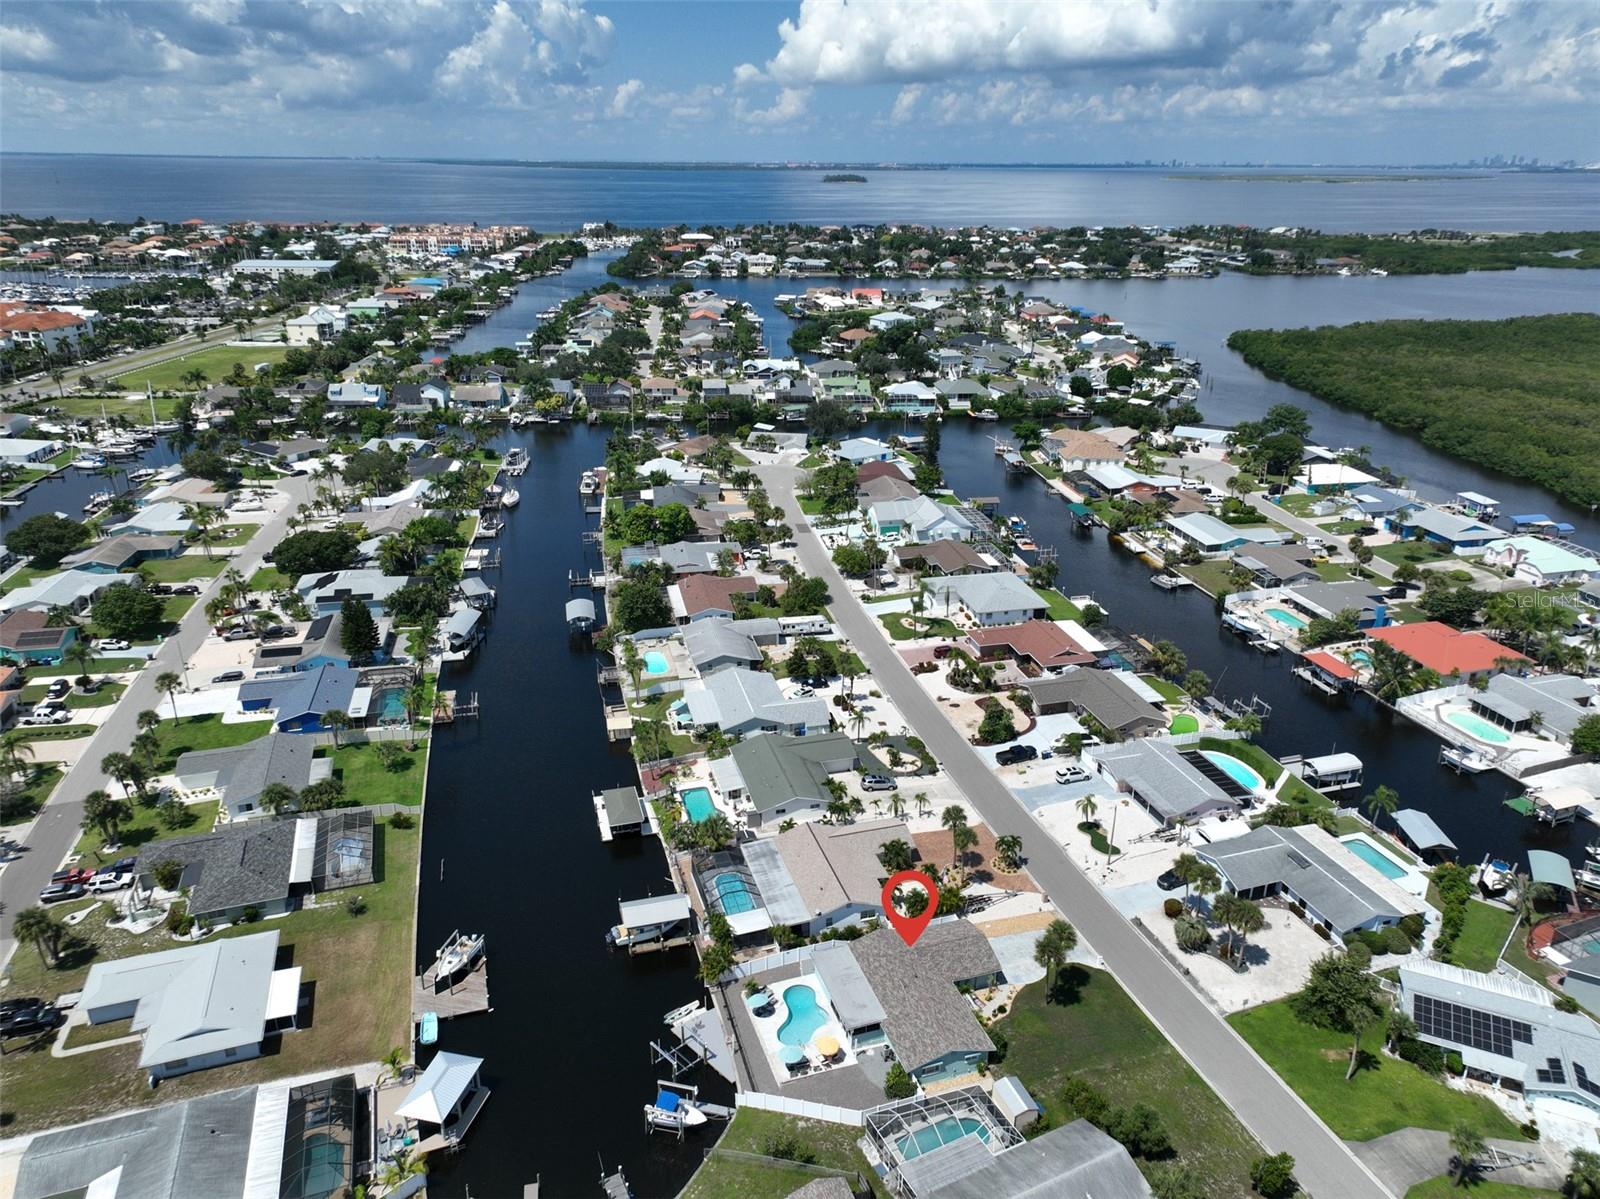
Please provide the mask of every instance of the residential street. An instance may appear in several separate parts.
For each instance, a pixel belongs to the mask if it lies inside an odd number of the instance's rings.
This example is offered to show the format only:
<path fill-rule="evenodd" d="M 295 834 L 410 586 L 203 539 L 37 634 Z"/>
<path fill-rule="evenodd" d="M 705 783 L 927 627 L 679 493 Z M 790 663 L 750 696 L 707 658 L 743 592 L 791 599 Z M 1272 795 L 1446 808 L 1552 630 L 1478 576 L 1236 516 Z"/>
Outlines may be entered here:
<path fill-rule="evenodd" d="M 1246 497 L 1250 504 L 1270 520 L 1286 527 L 1303 538 L 1316 538 L 1335 545 L 1348 553 L 1349 538 L 1331 533 L 1326 529 L 1291 513 L 1261 494 L 1253 493 Z M 1384 580 L 1391 580 L 1396 566 L 1375 555 L 1367 565 L 1367 569 Z"/>
<path fill-rule="evenodd" d="M 1211 1008 L 1197 995 L 1153 945 L 1128 922 L 1042 829 L 940 712 L 851 593 L 799 511 L 794 494 L 798 468 L 768 465 L 756 469 L 774 503 L 783 508 L 797 535 L 801 565 L 808 574 L 825 579 L 834 598 L 830 612 L 881 686 L 996 835 L 1021 835 L 1029 871 L 1083 937 L 1104 958 L 1107 968 L 1269 1152 L 1288 1151 L 1296 1157 L 1296 1175 L 1305 1190 L 1318 1199 L 1377 1199 L 1388 1194 L 1375 1177 Z"/>
<path fill-rule="evenodd" d="M 213 578 L 184 615 L 175 634 L 169 636 L 147 666 L 135 676 L 109 718 L 98 728 L 76 765 L 69 770 L 23 840 L 24 853 L 0 871 L 0 966 L 8 962 L 15 947 L 10 928 L 17 912 L 34 904 L 37 893 L 80 837 L 83 799 L 92 791 L 103 788 L 120 795 L 120 787 L 100 770 L 99 763 L 107 753 L 126 751 L 137 732 L 136 717 L 141 710 L 152 709 L 165 713 L 169 701 L 156 690 L 154 679 L 165 670 L 181 671 L 180 645 L 192 653 L 205 637 L 207 625 L 204 608 L 218 581 Z M 247 578 L 260 567 L 263 555 L 283 537 L 296 505 L 309 500 L 316 482 L 308 476 L 283 479 L 278 488 L 290 497 L 283 510 L 266 522 L 232 562 Z"/>

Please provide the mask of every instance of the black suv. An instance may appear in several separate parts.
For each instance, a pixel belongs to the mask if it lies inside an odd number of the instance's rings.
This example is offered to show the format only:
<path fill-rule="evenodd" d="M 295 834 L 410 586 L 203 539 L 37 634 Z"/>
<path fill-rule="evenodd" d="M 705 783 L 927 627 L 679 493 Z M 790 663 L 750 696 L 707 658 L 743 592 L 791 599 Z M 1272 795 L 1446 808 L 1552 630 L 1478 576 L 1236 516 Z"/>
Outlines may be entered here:
<path fill-rule="evenodd" d="M 996 764 L 1003 766 L 1012 765 L 1036 759 L 1039 752 L 1036 747 L 1028 745 L 1014 745 L 999 751 L 996 756 Z"/>

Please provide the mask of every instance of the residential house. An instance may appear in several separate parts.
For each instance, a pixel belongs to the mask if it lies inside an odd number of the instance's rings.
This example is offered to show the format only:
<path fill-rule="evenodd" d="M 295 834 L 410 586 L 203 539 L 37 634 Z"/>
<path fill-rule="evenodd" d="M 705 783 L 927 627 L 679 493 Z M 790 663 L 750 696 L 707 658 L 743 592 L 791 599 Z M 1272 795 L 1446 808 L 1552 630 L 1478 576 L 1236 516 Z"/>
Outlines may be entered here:
<path fill-rule="evenodd" d="M 303 346 L 318 343 L 327 344 L 332 342 L 346 329 L 347 321 L 343 311 L 317 304 L 304 314 L 287 319 L 284 323 L 285 340 L 288 345 Z"/>
<path fill-rule="evenodd" d="M 746 576 L 722 577 L 709 574 L 693 574 L 681 578 L 667 588 L 668 596 L 676 622 L 682 624 L 708 619 L 731 618 L 735 613 L 734 597 L 741 595 L 753 598 L 758 588 L 756 580 Z"/>
<path fill-rule="evenodd" d="M 926 588 L 930 599 L 929 612 L 934 613 L 955 609 L 973 623 L 982 626 L 1016 625 L 1048 614 L 1048 603 L 1019 577 L 1009 572 L 996 572 L 987 574 L 958 575 L 927 581 Z"/>
<path fill-rule="evenodd" d="M 1250 544 L 1235 548 L 1231 555 L 1232 561 L 1250 572 L 1256 587 L 1267 588 L 1320 580 L 1320 576 L 1312 563 L 1316 554 L 1308 547 L 1293 543 L 1279 546 Z"/>
<path fill-rule="evenodd" d="M 743 550 L 737 543 L 720 542 L 677 542 L 659 546 L 653 543 L 627 547 L 621 551 L 621 564 L 624 572 L 641 563 L 658 562 L 667 567 L 673 576 L 717 573 L 720 566 L 719 560 L 724 553 L 732 554 L 736 566 L 742 563 Z"/>
<path fill-rule="evenodd" d="M 892 500 L 907 500 L 917 498 L 921 493 L 914 483 L 898 475 L 878 475 L 862 483 L 858 483 L 856 494 L 858 503 L 867 508 L 878 502 Z"/>
<path fill-rule="evenodd" d="M 269 1032 L 293 1026 L 300 1004 L 300 967 L 276 969 L 279 935 L 276 930 L 242 937 L 214 939 L 191 946 L 91 964 L 78 1004 L 91 1026 L 127 1019 L 141 1039 L 137 1065 L 149 1074 L 150 1082 L 257 1057 Z"/>
<path fill-rule="evenodd" d="M 1010 659 L 1025 663 L 1040 671 L 1053 671 L 1073 666 L 1092 665 L 1097 659 L 1071 638 L 1059 625 L 1049 621 L 1035 619 L 1020 624 L 971 629 L 967 632 L 966 642 L 968 651 L 973 657 L 983 660 Z"/>
<path fill-rule="evenodd" d="M 1440 622 L 1421 621 L 1372 629 L 1369 635 L 1372 639 L 1385 642 L 1423 667 L 1434 671 L 1442 678 L 1466 682 L 1532 663 L 1526 656 L 1481 633 L 1460 631 Z"/>
<path fill-rule="evenodd" d="M 0 597 L 0 613 L 14 613 L 20 610 L 33 609 L 43 612 L 58 608 L 80 613 L 104 589 L 115 584 L 126 584 L 129 580 L 97 571 L 72 569 L 41 577 L 13 589 Z"/>
<path fill-rule="evenodd" d="M 825 784 L 830 775 L 856 769 L 860 754 L 851 739 L 842 733 L 827 733 L 800 738 L 774 734 L 750 736 L 736 744 L 728 757 L 711 762 L 713 781 L 719 793 L 732 806 L 745 813 L 753 828 L 769 823 L 778 824 L 789 817 L 805 819 L 824 813 L 831 796 Z"/>
<path fill-rule="evenodd" d="M 1127 673 L 1076 667 L 1053 677 L 1028 680 L 1027 687 L 1040 714 L 1049 715 L 1063 712 L 1089 719 L 1120 738 L 1141 737 L 1166 730 L 1167 718 L 1163 709 L 1149 697 L 1146 686 Z M 1057 651 L 1062 659 L 1072 656 L 1093 659 L 1062 633 L 1062 637 L 1070 648 Z M 1066 666 L 1072 664 L 1061 660 L 1057 665 Z M 1049 644 L 1038 646 L 1043 653 Z"/>
<path fill-rule="evenodd" d="M 816 936 L 828 928 L 858 923 L 864 918 L 882 915 L 882 888 L 888 874 L 877 857 L 884 845 L 893 840 L 913 841 L 905 823 L 893 819 L 860 821 L 845 825 L 828 825 L 808 820 L 774 836 L 745 842 L 741 849 L 762 903 L 774 926 L 788 928 L 804 936 Z"/>
<path fill-rule="evenodd" d="M 1165 520 L 1167 527 L 1205 554 L 1219 554 L 1247 544 L 1254 546 L 1280 544 L 1287 535 L 1275 526 L 1252 527 L 1231 525 L 1206 513 L 1196 512 L 1185 515 L 1170 517 Z"/>
<path fill-rule="evenodd" d="M 1481 548 L 1504 538 L 1503 530 L 1474 519 L 1428 506 L 1419 506 L 1400 510 L 1385 519 L 1385 525 L 1403 538 L 1414 538 L 1446 546 L 1457 552 Z"/>
<path fill-rule="evenodd" d="M 80 636 L 78 626 L 71 624 L 52 626 L 47 611 L 42 608 L 20 608 L 9 611 L 0 620 L 0 655 L 26 664 L 45 661 L 61 661 L 65 648 Z"/>
<path fill-rule="evenodd" d="M 352 667 L 358 664 L 343 647 L 342 611 L 334 611 L 314 618 L 298 639 L 261 642 L 256 650 L 253 665 L 256 670 L 310 671 L 322 666 Z M 373 662 L 384 662 L 388 657 L 388 649 L 393 639 L 392 629 L 386 627 L 389 622 L 384 619 L 379 621 L 380 645 L 371 657 Z"/>
<path fill-rule="evenodd" d="M 1195 751 L 1184 752 L 1166 741 L 1143 739 L 1092 749 L 1091 756 L 1099 768 L 1116 783 L 1119 791 L 1132 797 L 1165 827 L 1181 821 L 1190 823 L 1214 814 L 1228 814 L 1237 810 L 1240 798 L 1249 793 L 1207 762 Z"/>
<path fill-rule="evenodd" d="M 313 782 L 329 777 L 332 759 L 315 757 L 316 746 L 310 738 L 269 734 L 239 746 L 185 753 L 178 758 L 174 773 L 180 789 L 191 792 L 215 790 L 221 792 L 221 804 L 227 820 L 242 820 L 264 815 L 258 803 L 262 792 L 269 784 L 280 783 L 299 791 Z"/>
<path fill-rule="evenodd" d="M 1512 732 L 1550 734 L 1562 742 L 1569 741 L 1579 722 L 1600 712 L 1600 694 L 1586 679 L 1564 674 L 1525 677 L 1502 672 L 1490 677 L 1482 690 L 1472 692 L 1468 697 L 1472 711 L 1482 718 Z"/>
<path fill-rule="evenodd" d="M 1384 597 L 1384 585 L 1370 581 L 1353 581 L 1326 583 L 1319 580 L 1286 586 L 1279 593 L 1291 608 L 1310 618 L 1332 619 L 1345 612 L 1353 612 L 1357 629 L 1379 628 L 1391 623 Z"/>
<path fill-rule="evenodd" d="M 74 569 L 113 574 L 122 571 L 131 570 L 147 560 L 175 558 L 182 553 L 184 546 L 183 538 L 177 537 L 126 533 L 103 539 L 62 559 L 62 564 Z"/>
<path fill-rule="evenodd" d="M 352 711 L 359 682 L 359 672 L 347 666 L 324 664 L 304 670 L 245 682 L 239 688 L 239 701 L 243 712 L 272 712 L 276 731 L 284 734 L 325 732 L 329 729 L 324 719 L 329 712 L 341 712 L 353 718 L 359 713 Z"/>
<path fill-rule="evenodd" d="M 1314 461 L 1303 466 L 1296 479 L 1312 495 L 1340 494 L 1355 489 L 1361 489 L 1380 482 L 1375 476 L 1340 462 Z"/>
<path fill-rule="evenodd" d="M 370 408 L 384 408 L 387 403 L 387 389 L 380 384 L 345 381 L 328 384 L 326 402 L 329 409 L 338 410 Z"/>
<path fill-rule="evenodd" d="M 976 530 L 969 518 L 954 506 L 939 503 L 921 495 L 910 498 L 872 502 L 865 511 L 874 536 L 923 543 L 946 539 L 966 541 L 972 538 Z"/>
<path fill-rule="evenodd" d="M 1282 827 L 1263 825 L 1246 834 L 1194 848 L 1196 855 L 1216 868 L 1227 891 L 1251 900 L 1280 895 L 1302 906 L 1308 923 L 1326 926 L 1334 936 L 1396 924 L 1406 915 L 1422 913 L 1426 905 L 1317 825 Z"/>
<path fill-rule="evenodd" d="M 186 504 L 172 500 L 148 503 L 114 524 L 108 524 L 104 530 L 109 534 L 141 534 L 159 536 L 186 536 L 194 531 L 194 520 L 186 513 Z"/>
<path fill-rule="evenodd" d="M 764 661 L 762 652 L 754 638 L 734 626 L 752 622 L 721 620 L 693 620 L 683 631 L 683 642 L 692 664 L 701 677 L 708 677 L 720 671 L 737 667 L 760 667 Z"/>
<path fill-rule="evenodd" d="M 502 382 L 484 382 L 468 384 L 457 384 L 451 390 L 449 404 L 452 408 L 473 411 L 486 411 L 504 409 L 509 403 L 509 394 Z"/>
<path fill-rule="evenodd" d="M 1063 471 L 1085 470 L 1092 466 L 1119 465 L 1127 458 L 1124 449 L 1095 431 L 1066 428 L 1049 433 L 1043 440 L 1043 448 L 1052 455 Z"/>
<path fill-rule="evenodd" d="M 913 544 L 896 547 L 892 554 L 899 569 L 915 571 L 929 575 L 949 575 L 991 573 L 1000 570 L 1000 565 L 977 551 L 967 542 L 947 538 L 924 544 Z"/>
<path fill-rule="evenodd" d="M 387 598 L 412 581 L 407 577 L 386 575 L 377 569 L 353 569 L 326 573 L 302 575 L 296 582 L 295 591 L 313 612 L 323 616 L 339 610 L 346 599 L 355 599 L 362 603 L 375 615 L 381 615 Z"/>
<path fill-rule="evenodd" d="M 835 453 L 841 460 L 857 466 L 872 462 L 889 462 L 895 455 L 895 451 L 888 445 L 873 438 L 854 437 L 845 439 L 835 449 Z"/>
<path fill-rule="evenodd" d="M 720 728 L 727 736 L 744 736 L 756 733 L 779 733 L 799 737 L 830 730 L 831 722 L 827 701 L 819 697 L 786 697 L 773 676 L 764 672 L 734 667 L 713 672 L 696 690 L 686 689 L 681 701 L 673 706 L 674 720 L 683 725 L 701 729 Z"/>
<path fill-rule="evenodd" d="M 1536 587 L 1555 586 L 1585 582 L 1600 577 L 1600 559 L 1590 552 L 1536 536 L 1521 535 L 1494 541 L 1488 544 L 1482 556 L 1483 564 L 1511 571 L 1513 577 L 1524 580 Z"/>

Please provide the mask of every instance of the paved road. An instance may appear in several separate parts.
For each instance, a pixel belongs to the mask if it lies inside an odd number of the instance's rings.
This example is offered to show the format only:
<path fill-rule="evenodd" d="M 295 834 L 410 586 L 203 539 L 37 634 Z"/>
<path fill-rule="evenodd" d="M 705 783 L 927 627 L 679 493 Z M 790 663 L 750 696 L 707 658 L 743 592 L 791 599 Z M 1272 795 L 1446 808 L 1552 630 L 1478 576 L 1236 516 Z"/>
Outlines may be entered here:
<path fill-rule="evenodd" d="M 1271 520 L 1284 526 L 1306 538 L 1316 538 L 1337 546 L 1348 554 L 1349 538 L 1331 533 L 1327 529 L 1312 522 L 1296 516 L 1260 493 L 1253 493 L 1246 498 L 1253 507 Z M 1375 555 L 1367 565 L 1367 569 L 1386 580 L 1391 579 L 1396 566 Z"/>
<path fill-rule="evenodd" d="M 795 504 L 796 467 L 769 466 L 756 469 L 773 501 L 786 509 L 799 544 L 799 559 L 807 573 L 826 579 L 835 598 L 831 614 L 898 708 L 996 835 L 1021 835 L 1031 874 L 1087 941 L 1104 958 L 1107 968 L 1269 1152 L 1288 1151 L 1296 1157 L 1296 1178 L 1317 1199 L 1378 1199 L 1389 1192 L 1223 1020 L 1194 992 L 1156 948 L 1135 930 L 1025 810 L 940 712 L 861 606 L 853 597 Z"/>
<path fill-rule="evenodd" d="M 106 754 L 126 751 L 137 732 L 136 717 L 142 709 L 166 710 L 167 698 L 157 692 L 154 679 L 165 670 L 180 671 L 184 651 L 192 653 L 203 640 L 207 624 L 204 607 L 217 582 L 213 579 L 180 621 L 178 632 L 170 636 L 131 683 L 106 722 L 100 725 L 78 763 L 69 770 L 23 840 L 24 852 L 0 873 L 0 964 L 8 963 L 15 946 L 10 933 L 15 913 L 34 904 L 37 893 L 80 837 L 83 799 L 93 790 L 106 789 L 120 795 L 120 788 L 100 770 L 99 763 Z M 264 524 L 232 562 L 247 578 L 260 567 L 263 554 L 283 538 L 296 505 L 309 499 L 315 480 L 295 477 L 284 480 L 279 486 L 290 498 L 283 510 Z"/>

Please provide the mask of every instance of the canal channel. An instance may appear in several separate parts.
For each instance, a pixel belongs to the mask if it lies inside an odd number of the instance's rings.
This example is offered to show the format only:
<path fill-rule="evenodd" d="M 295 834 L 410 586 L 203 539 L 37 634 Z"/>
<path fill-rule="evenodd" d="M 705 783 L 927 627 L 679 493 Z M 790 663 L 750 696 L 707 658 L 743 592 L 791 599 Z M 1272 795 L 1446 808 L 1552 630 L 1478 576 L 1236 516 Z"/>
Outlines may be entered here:
<path fill-rule="evenodd" d="M 633 958 L 608 952 L 602 938 L 621 898 L 662 892 L 671 886 L 657 841 L 600 843 L 590 793 L 636 777 L 625 747 L 606 743 L 592 650 L 568 643 L 563 617 L 568 571 L 596 562 L 581 533 L 595 525 L 575 492 L 578 475 L 603 459 L 605 431 L 566 426 L 508 434 L 498 444 L 527 446 L 532 467 L 515 483 L 524 498 L 497 543 L 504 565 L 488 577 L 500 594 L 490 637 L 471 662 L 448 668 L 442 684 L 481 698 L 482 715 L 439 732 L 432 751 L 422 855 L 418 947 L 424 957 L 455 927 L 487 933 L 492 1014 L 445 1023 L 441 1047 L 482 1057 L 493 1092 L 464 1153 L 432 1164 L 430 1189 L 441 1195 L 510 1196 L 540 1175 L 546 1196 L 595 1195 L 600 1167 L 623 1166 L 639 1197 L 672 1196 L 692 1173 L 711 1134 L 682 1143 L 646 1135 L 642 1112 L 657 1076 L 646 1046 L 663 1034 L 662 1014 L 701 994 L 690 951 Z M 1150 567 L 1109 542 L 1103 530 L 1074 531 L 1063 503 L 1034 476 L 1007 476 L 991 445 L 998 427 L 953 420 L 946 422 L 940 463 L 959 494 L 999 496 L 1002 510 L 1026 518 L 1038 543 L 1059 552 L 1061 590 L 1093 595 L 1119 627 L 1147 638 L 1175 640 L 1224 696 L 1272 705 L 1260 743 L 1277 756 L 1349 750 L 1364 759 L 1368 788 L 1384 782 L 1437 820 L 1470 861 L 1492 852 L 1522 862 L 1529 847 L 1580 855 L 1587 825 L 1553 830 L 1515 815 L 1501 803 L 1516 788 L 1498 774 L 1460 777 L 1438 765 L 1438 740 L 1365 697 L 1328 702 L 1290 676 L 1288 660 L 1263 657 L 1220 629 L 1210 598 L 1190 589 L 1169 594 L 1150 585 Z M 1496 495 L 1512 511 L 1546 511 L 1579 525 L 1578 540 L 1600 544 L 1590 513 L 1571 511 L 1536 489 L 1475 470 L 1376 424 L 1259 378 L 1220 345 L 1231 328 L 1418 315 L 1482 317 L 1595 308 L 1567 273 L 1520 271 L 1440 280 L 1284 280 L 1305 286 L 1271 297 L 1247 290 L 1279 281 L 1227 279 L 1169 284 L 1029 284 L 1028 291 L 1112 312 L 1137 333 L 1201 358 L 1213 383 L 1200 400 L 1208 421 L 1232 423 L 1287 398 L 1311 411 L 1317 436 L 1333 444 L 1369 444 L 1375 459 L 1440 494 L 1471 487 Z M 593 257 L 564 275 L 525 283 L 514 301 L 452 348 L 468 353 L 512 343 L 537 324 L 537 311 L 606 280 L 603 259 Z M 789 324 L 771 298 L 805 286 L 798 280 L 720 280 L 717 291 L 752 302 L 766 318 L 769 345 L 783 353 Z M 1345 288 L 1332 312 L 1318 284 Z"/>

